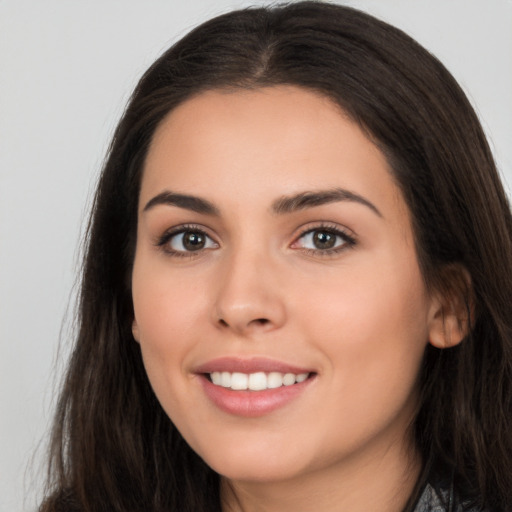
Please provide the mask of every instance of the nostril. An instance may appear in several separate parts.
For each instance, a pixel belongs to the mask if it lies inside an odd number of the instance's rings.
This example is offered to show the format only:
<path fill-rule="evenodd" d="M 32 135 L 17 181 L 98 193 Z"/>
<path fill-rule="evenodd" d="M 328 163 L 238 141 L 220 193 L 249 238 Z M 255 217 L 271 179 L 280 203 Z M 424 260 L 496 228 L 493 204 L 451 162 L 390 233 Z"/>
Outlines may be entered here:
<path fill-rule="evenodd" d="M 270 323 L 270 320 L 266 318 L 257 318 L 252 320 L 247 324 L 247 328 L 250 324 L 255 325 L 265 326 Z M 230 325 L 228 322 L 221 318 L 219 318 L 218 321 L 219 325 L 223 327 L 229 327 Z"/>

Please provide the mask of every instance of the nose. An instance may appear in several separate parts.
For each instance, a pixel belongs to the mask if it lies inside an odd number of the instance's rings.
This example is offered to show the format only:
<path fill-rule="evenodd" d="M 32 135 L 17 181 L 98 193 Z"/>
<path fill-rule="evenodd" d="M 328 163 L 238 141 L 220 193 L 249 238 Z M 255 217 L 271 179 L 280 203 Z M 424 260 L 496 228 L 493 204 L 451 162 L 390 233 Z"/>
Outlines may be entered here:
<path fill-rule="evenodd" d="M 275 264 L 273 265 L 270 257 L 255 253 L 254 251 L 247 250 L 233 255 L 224 262 L 224 268 L 217 277 L 218 281 L 217 293 L 213 310 L 213 320 L 219 329 L 230 330 L 240 336 L 248 336 L 269 331 L 280 328 L 286 322 L 286 311 L 282 287 L 278 279 L 279 272 Z"/>

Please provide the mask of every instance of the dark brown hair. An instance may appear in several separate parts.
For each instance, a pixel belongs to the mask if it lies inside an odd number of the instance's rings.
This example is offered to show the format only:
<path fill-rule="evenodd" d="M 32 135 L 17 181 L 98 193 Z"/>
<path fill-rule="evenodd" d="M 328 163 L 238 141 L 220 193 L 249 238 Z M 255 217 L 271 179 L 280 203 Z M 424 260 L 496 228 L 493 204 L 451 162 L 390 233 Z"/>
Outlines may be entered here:
<path fill-rule="evenodd" d="M 200 92 L 217 88 L 255 88 L 287 83 L 319 92 L 341 106 L 385 154 L 412 214 L 418 257 L 427 285 L 467 304 L 469 336 L 455 348 L 440 350 L 428 345 L 420 378 L 422 390 L 413 432 L 425 466 L 408 507 L 432 473 L 450 476 L 458 490 L 478 504 L 498 511 L 512 507 L 512 216 L 480 123 L 460 87 L 439 61 L 401 31 L 355 9 L 317 2 L 301 2 L 267 8 L 254 8 L 226 14 L 202 24 L 162 55 L 142 77 L 118 126 L 97 189 L 88 231 L 78 314 L 77 338 L 57 411 L 51 447 L 49 494 L 40 511 L 220 511 L 219 478 L 187 445 L 157 402 L 145 373 L 138 344 L 132 339 L 131 324 L 133 315 L 130 282 L 136 235 L 138 193 L 145 156 L 156 127 L 173 108 Z"/>

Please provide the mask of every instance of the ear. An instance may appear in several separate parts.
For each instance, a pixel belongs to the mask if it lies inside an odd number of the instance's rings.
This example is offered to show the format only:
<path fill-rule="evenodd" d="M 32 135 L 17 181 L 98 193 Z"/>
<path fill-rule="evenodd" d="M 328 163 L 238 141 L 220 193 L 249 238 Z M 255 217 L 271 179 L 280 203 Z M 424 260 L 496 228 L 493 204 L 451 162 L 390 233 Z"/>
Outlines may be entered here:
<path fill-rule="evenodd" d="M 460 343 L 468 334 L 473 324 L 474 306 L 471 289 L 471 278 L 466 269 L 461 265 L 449 265 L 442 270 L 439 277 L 441 284 L 432 295 L 431 306 L 429 313 L 429 341 L 431 345 L 441 349 L 453 347 Z"/>
<path fill-rule="evenodd" d="M 140 338 L 138 325 L 136 320 L 134 319 L 132 323 L 132 333 L 135 340 L 135 341 L 140 342 Z"/>

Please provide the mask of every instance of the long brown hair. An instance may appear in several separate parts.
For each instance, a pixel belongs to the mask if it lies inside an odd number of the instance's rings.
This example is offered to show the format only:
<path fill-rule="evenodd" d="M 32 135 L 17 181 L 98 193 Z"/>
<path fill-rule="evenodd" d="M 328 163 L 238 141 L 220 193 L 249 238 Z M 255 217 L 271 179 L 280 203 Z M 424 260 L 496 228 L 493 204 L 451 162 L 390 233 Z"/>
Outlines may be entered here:
<path fill-rule="evenodd" d="M 219 88 L 254 88 L 287 83 L 319 92 L 341 106 L 385 154 L 411 211 L 419 261 L 427 285 L 467 303 L 470 334 L 459 346 L 443 351 L 428 345 L 420 378 L 420 401 L 413 431 L 425 467 L 408 508 L 432 473 L 450 475 L 458 490 L 480 505 L 501 511 L 512 506 L 512 215 L 479 121 L 462 90 L 442 64 L 403 32 L 353 8 L 317 2 L 300 2 L 268 8 L 253 8 L 224 14 L 199 26 L 161 56 L 142 77 L 117 128 L 96 192 L 87 235 L 75 345 L 57 410 L 51 446 L 50 483 L 41 511 L 220 511 L 219 477 L 190 449 L 156 400 L 144 371 L 138 344 L 132 339 L 131 324 L 133 316 L 130 283 L 136 236 L 138 194 L 145 156 L 154 131 L 166 114 L 179 104 L 204 90 Z"/>

